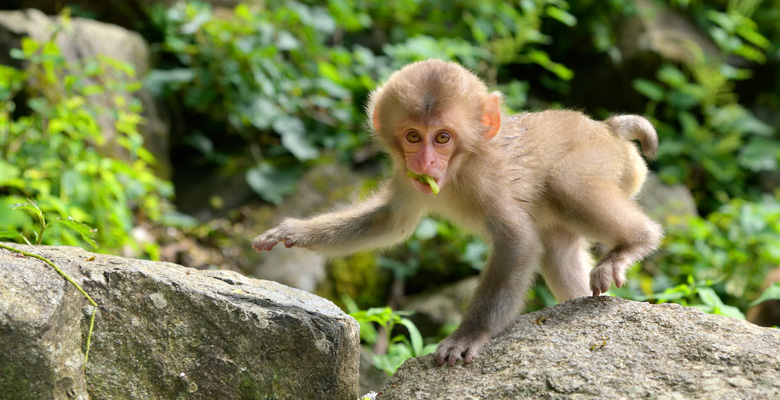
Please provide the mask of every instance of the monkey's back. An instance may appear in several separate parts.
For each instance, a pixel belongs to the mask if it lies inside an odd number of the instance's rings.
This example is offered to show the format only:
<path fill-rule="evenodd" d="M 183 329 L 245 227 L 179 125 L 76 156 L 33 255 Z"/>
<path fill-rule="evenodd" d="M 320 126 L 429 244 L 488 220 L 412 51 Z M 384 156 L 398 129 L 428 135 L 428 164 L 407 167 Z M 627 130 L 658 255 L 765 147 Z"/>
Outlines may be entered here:
<path fill-rule="evenodd" d="M 535 113 L 524 113 L 506 118 L 507 123 L 499 136 L 509 137 L 518 134 L 517 140 L 512 147 L 512 152 L 518 155 L 515 164 L 546 172 L 538 177 L 543 186 L 553 181 L 575 187 L 586 185 L 614 185 L 627 197 L 631 197 L 641 189 L 647 174 L 647 167 L 635 143 L 625 139 L 606 124 L 592 119 L 579 112 L 567 110 L 552 110 Z"/>

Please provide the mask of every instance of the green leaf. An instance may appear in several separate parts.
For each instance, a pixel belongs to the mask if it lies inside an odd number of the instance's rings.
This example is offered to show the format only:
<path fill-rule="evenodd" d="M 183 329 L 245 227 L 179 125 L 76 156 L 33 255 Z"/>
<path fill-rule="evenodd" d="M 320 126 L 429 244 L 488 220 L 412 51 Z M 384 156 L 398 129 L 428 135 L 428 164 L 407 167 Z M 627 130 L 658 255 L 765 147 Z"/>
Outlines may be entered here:
<path fill-rule="evenodd" d="M 264 163 L 247 171 L 246 176 L 247 182 L 255 193 L 259 194 L 263 199 L 274 204 L 281 204 L 284 196 L 294 192 L 301 173 L 301 167 L 297 166 L 293 168 L 277 168 L 268 163 Z"/>
<path fill-rule="evenodd" d="M 276 44 L 279 49 L 283 51 L 287 51 L 296 49 L 300 47 L 300 43 L 297 38 L 290 33 L 285 31 L 281 31 L 277 33 Z"/>
<path fill-rule="evenodd" d="M 333 82 L 342 83 L 342 79 L 340 75 L 339 71 L 334 65 L 324 61 L 318 62 L 318 70 L 321 76 Z"/>
<path fill-rule="evenodd" d="M 700 287 L 697 291 L 699 296 L 704 303 L 712 307 L 723 307 L 723 303 L 719 296 L 715 292 L 712 288 L 708 287 Z"/>
<path fill-rule="evenodd" d="M 714 310 L 716 314 L 721 315 L 727 316 L 733 318 L 744 320 L 746 319 L 745 315 L 736 307 L 727 305 L 722 305 Z"/>
<path fill-rule="evenodd" d="M 654 82 L 644 79 L 637 79 L 633 81 L 632 85 L 634 89 L 643 95 L 654 101 L 660 101 L 664 99 L 665 92 L 664 88 L 660 85 Z"/>
<path fill-rule="evenodd" d="M 60 223 L 79 234 L 83 240 L 89 244 L 94 248 L 98 247 L 94 240 L 90 237 L 96 232 L 96 230 L 83 223 L 76 221 L 71 218 L 65 219 L 57 219 L 51 223 Z"/>
<path fill-rule="evenodd" d="M 761 138 L 754 138 L 747 143 L 740 151 L 738 158 L 739 165 L 756 172 L 764 170 L 770 171 L 777 169 L 780 156 L 780 142 L 771 139 Z"/>
<path fill-rule="evenodd" d="M 21 174 L 21 170 L 16 166 L 6 162 L 0 159 L 0 187 L 4 186 L 8 182 L 19 177 Z"/>
<path fill-rule="evenodd" d="M 42 212 L 35 202 L 29 199 L 28 198 L 29 203 L 22 203 L 16 204 L 11 206 L 12 209 L 19 210 L 26 210 L 31 212 L 39 221 L 44 221 Z"/>
<path fill-rule="evenodd" d="M 546 10 L 547 14 L 551 17 L 568 26 L 572 27 L 577 24 L 577 18 L 571 14 L 564 10 L 560 8 L 552 6 L 548 6 Z"/>
<path fill-rule="evenodd" d="M 15 231 L 1 230 L 0 231 L 0 238 L 17 240 L 19 239 L 23 240 L 26 244 L 31 245 L 31 244 L 25 236 L 20 233 Z"/>
<path fill-rule="evenodd" d="M 273 122 L 273 129 L 282 136 L 282 145 L 287 149 L 298 159 L 302 161 L 313 159 L 319 156 L 319 152 L 312 144 L 307 136 L 303 122 L 297 118 L 289 116 L 284 116 Z"/>
<path fill-rule="evenodd" d="M 775 283 L 770 286 L 762 293 L 760 297 L 749 304 L 749 307 L 753 307 L 765 301 L 770 300 L 780 300 L 780 283 Z"/>
<path fill-rule="evenodd" d="M 162 96 L 166 87 L 169 86 L 173 87 L 174 89 L 184 84 L 187 84 L 191 82 L 195 79 L 195 72 L 193 69 L 185 68 L 175 68 L 177 69 L 165 70 L 151 70 L 144 79 L 144 88 L 145 88 L 157 96 Z"/>
<path fill-rule="evenodd" d="M 412 321 L 406 318 L 401 318 L 400 323 L 406 327 L 409 332 L 410 337 L 413 356 L 418 356 L 422 354 L 423 348 L 424 343 L 421 335 L 418 329 Z"/>
<path fill-rule="evenodd" d="M 422 240 L 426 240 L 434 238 L 438 233 L 439 223 L 435 220 L 427 217 L 422 219 L 415 230 L 414 234 L 415 238 Z"/>
<path fill-rule="evenodd" d="M 658 75 L 659 80 L 667 84 L 673 88 L 679 88 L 686 84 L 687 84 L 688 80 L 682 71 L 675 67 L 669 65 L 665 65 L 659 70 Z"/>

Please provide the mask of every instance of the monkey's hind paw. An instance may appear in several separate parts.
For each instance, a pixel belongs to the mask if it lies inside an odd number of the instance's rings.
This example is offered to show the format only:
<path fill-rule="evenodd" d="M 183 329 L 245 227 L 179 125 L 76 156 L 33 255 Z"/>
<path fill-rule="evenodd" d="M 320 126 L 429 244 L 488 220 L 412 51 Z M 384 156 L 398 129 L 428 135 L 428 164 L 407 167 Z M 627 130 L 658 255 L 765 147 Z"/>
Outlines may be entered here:
<path fill-rule="evenodd" d="M 590 271 L 590 286 L 594 296 L 598 296 L 608 291 L 613 281 L 617 287 L 622 287 L 626 282 L 624 269 L 619 267 L 613 263 L 604 263 L 597 266 Z"/>
<path fill-rule="evenodd" d="M 448 367 L 453 367 L 460 358 L 467 364 L 472 362 L 475 357 L 488 342 L 489 336 L 483 336 L 478 338 L 454 337 L 455 333 L 442 341 L 439 345 L 435 354 L 435 360 L 440 367 L 446 363 Z"/>

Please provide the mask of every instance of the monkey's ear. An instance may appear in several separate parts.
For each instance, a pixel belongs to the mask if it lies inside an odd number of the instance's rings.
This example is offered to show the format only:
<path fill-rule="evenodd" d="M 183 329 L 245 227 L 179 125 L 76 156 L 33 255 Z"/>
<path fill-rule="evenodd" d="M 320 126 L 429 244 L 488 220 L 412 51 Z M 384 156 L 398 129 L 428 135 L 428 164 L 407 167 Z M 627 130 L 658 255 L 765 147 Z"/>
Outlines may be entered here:
<path fill-rule="evenodd" d="M 375 131 L 378 132 L 380 131 L 379 114 L 378 109 L 375 108 L 373 112 L 372 120 Z"/>
<path fill-rule="evenodd" d="M 494 92 L 490 94 L 486 104 L 482 119 L 482 123 L 488 128 L 483 137 L 485 141 L 491 140 L 498 132 L 501 126 L 501 120 L 500 107 L 499 103 L 501 94 L 498 92 Z"/>

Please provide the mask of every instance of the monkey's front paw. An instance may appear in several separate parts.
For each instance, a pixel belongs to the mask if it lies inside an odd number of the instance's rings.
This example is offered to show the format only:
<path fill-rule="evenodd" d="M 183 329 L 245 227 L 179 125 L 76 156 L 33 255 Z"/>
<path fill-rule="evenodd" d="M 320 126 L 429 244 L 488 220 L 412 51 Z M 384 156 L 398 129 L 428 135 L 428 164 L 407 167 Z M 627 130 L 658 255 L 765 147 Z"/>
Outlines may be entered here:
<path fill-rule="evenodd" d="M 257 236 L 252 242 L 252 246 L 254 250 L 259 252 L 272 250 L 275 245 L 281 242 L 288 248 L 295 246 L 308 247 L 306 243 L 304 243 L 305 231 L 302 221 L 293 219 L 289 219 L 284 221 L 278 226 L 267 231 Z"/>
<path fill-rule="evenodd" d="M 607 292 L 610 288 L 611 283 L 614 281 L 616 286 L 620 287 L 624 285 L 626 280 L 625 275 L 625 268 L 621 268 L 617 263 L 611 262 L 605 262 L 598 265 L 590 271 L 590 286 L 594 296 L 598 296 L 603 293 Z"/>
<path fill-rule="evenodd" d="M 451 335 L 440 343 L 435 354 L 435 358 L 438 365 L 442 365 L 446 363 L 449 368 L 456 364 L 457 360 L 461 359 L 466 363 L 470 363 L 490 339 L 490 336 L 486 334 L 470 335 L 460 334 L 456 331 Z"/>

